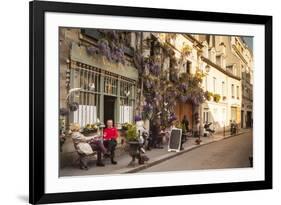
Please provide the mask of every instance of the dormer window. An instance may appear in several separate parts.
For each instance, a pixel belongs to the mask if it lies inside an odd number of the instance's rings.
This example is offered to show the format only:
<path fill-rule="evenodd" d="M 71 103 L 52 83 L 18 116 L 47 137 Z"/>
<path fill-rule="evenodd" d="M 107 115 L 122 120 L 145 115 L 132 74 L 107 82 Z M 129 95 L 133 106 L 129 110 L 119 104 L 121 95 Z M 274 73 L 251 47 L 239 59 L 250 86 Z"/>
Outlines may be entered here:
<path fill-rule="evenodd" d="M 216 64 L 220 66 L 222 66 L 222 57 L 223 56 L 219 55 L 217 56 L 216 57 Z"/>
<path fill-rule="evenodd" d="M 210 50 L 210 58 L 213 63 L 216 63 L 216 52 L 214 47 L 213 46 Z"/>

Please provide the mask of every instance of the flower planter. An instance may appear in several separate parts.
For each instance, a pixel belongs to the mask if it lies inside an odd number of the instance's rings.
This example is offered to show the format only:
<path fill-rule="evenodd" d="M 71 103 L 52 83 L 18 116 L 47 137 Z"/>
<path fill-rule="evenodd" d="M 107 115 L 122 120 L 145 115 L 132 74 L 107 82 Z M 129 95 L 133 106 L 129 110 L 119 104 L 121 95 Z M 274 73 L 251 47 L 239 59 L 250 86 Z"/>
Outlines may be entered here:
<path fill-rule="evenodd" d="M 130 144 L 129 145 L 129 153 L 131 156 L 135 156 L 139 153 L 138 149 L 140 144 L 139 143 L 138 141 L 130 141 L 126 143 Z"/>
<path fill-rule="evenodd" d="M 126 143 L 129 144 L 129 154 L 132 158 L 132 159 L 128 166 L 135 166 L 136 162 L 135 164 L 135 160 L 140 158 L 139 146 L 140 146 L 139 142 L 137 141 L 130 141 Z"/>

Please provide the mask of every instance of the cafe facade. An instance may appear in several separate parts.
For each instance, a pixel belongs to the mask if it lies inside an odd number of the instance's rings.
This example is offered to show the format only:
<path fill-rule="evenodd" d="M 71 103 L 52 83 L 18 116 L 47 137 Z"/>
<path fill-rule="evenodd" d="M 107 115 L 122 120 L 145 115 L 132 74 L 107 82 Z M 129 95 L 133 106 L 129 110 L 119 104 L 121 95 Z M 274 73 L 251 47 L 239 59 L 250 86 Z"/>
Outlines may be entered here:
<path fill-rule="evenodd" d="M 97 30 L 90 29 L 60 28 L 59 59 L 60 74 L 59 81 L 60 86 L 59 95 L 60 108 L 76 107 L 63 117 L 65 121 L 65 127 L 72 123 L 78 123 L 82 128 L 87 124 L 93 124 L 99 121 L 105 124 L 108 119 L 113 120 L 116 127 L 120 128 L 121 124 L 127 122 L 133 122 L 133 117 L 135 114 L 137 100 L 137 94 L 138 72 L 133 63 L 130 50 L 125 51 L 125 63 L 118 63 L 109 61 L 106 57 L 99 54 L 89 53 L 88 48 L 95 47 L 97 42 L 100 37 Z M 61 166 L 64 166 L 72 162 L 75 150 L 71 138 L 67 137 L 62 146 L 61 153 Z M 73 90 L 77 91 L 71 92 Z"/>
<path fill-rule="evenodd" d="M 122 64 L 108 61 L 106 57 L 98 54 L 89 53 L 87 50 L 90 46 L 95 46 L 95 43 L 98 39 L 98 33 L 92 33 L 92 30 L 88 31 L 85 29 L 70 29 L 66 28 L 61 30 L 61 35 L 64 44 L 68 44 L 68 51 L 63 53 L 61 51 L 61 55 L 67 54 L 66 58 L 61 63 L 61 68 L 67 68 L 65 69 L 59 69 L 62 73 L 60 81 L 61 85 L 60 94 L 60 102 L 70 102 L 79 104 L 77 110 L 70 112 L 69 119 L 69 123 L 79 123 L 81 127 L 99 121 L 104 123 L 111 118 L 116 126 L 118 126 L 125 122 L 132 122 L 136 103 L 136 93 L 137 89 L 138 73 L 136 69 L 130 61 L 130 55 L 125 57 L 129 60 Z M 65 97 L 71 89 L 79 89 L 79 91 L 72 94 L 66 100 Z M 66 83 L 63 83 L 64 77 L 64 72 L 66 75 Z"/>

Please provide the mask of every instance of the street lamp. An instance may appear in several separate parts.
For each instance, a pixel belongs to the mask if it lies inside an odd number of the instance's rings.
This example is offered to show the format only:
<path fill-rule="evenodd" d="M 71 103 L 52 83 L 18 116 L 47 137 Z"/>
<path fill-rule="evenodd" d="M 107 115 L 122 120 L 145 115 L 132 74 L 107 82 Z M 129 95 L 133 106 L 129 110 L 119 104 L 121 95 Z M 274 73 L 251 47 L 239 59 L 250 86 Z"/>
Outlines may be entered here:
<path fill-rule="evenodd" d="M 71 89 L 70 89 L 66 98 L 67 102 L 68 102 L 70 96 L 74 93 L 82 90 L 82 88 L 73 88 Z"/>

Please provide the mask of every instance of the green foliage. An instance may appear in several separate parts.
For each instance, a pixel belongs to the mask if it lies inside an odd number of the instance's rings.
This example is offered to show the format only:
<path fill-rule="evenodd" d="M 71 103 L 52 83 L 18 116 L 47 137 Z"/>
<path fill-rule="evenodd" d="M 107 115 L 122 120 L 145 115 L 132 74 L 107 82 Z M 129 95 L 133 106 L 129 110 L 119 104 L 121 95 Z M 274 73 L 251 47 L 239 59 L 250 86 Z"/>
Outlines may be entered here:
<path fill-rule="evenodd" d="M 126 130 L 126 139 L 128 142 L 131 141 L 137 141 L 138 139 L 137 129 L 136 125 L 130 125 L 128 128 L 127 132 Z"/>
<path fill-rule="evenodd" d="M 179 71 L 180 59 L 177 58 L 173 49 L 168 43 L 160 44 L 161 53 L 170 59 L 169 68 L 164 70 L 162 61 L 159 62 L 158 56 L 155 52 L 150 56 L 145 57 L 137 51 L 134 55 L 134 61 L 139 72 L 141 80 L 142 91 L 144 99 L 144 102 L 138 110 L 142 111 L 141 115 L 143 119 L 149 119 L 151 120 L 160 118 L 160 123 L 162 127 L 169 127 L 171 124 L 170 115 L 175 112 L 175 107 L 178 100 L 184 103 L 191 103 L 195 106 L 197 106 L 204 102 L 204 92 L 201 85 L 204 75 L 201 71 L 197 71 L 195 75 L 188 73 L 183 73 L 179 75 Z M 192 46 L 186 45 L 182 49 L 183 54 L 188 53 L 192 51 Z M 174 34 L 168 34 L 166 40 L 171 39 L 177 36 Z"/>
<path fill-rule="evenodd" d="M 88 134 L 97 132 L 98 128 L 97 124 L 87 124 L 84 128 L 83 126 L 82 133 L 84 134 Z"/>
<path fill-rule="evenodd" d="M 215 102 L 219 102 L 221 97 L 219 94 L 214 94 L 213 97 Z"/>
<path fill-rule="evenodd" d="M 192 47 L 188 45 L 185 45 L 184 47 L 183 45 L 182 52 L 185 56 L 186 55 L 190 54 L 192 51 Z"/>
<path fill-rule="evenodd" d="M 175 125 L 177 127 L 175 128 L 182 129 L 182 132 L 183 134 L 187 132 L 185 125 L 179 121 L 177 121 Z"/>
<path fill-rule="evenodd" d="M 207 91 L 205 93 L 205 97 L 209 102 L 211 99 L 214 95 L 212 92 Z"/>
<path fill-rule="evenodd" d="M 122 124 L 122 129 L 126 131 L 127 130 L 133 126 L 133 124 L 127 122 Z"/>
<path fill-rule="evenodd" d="M 186 127 L 183 123 L 181 123 L 182 131 L 183 134 L 187 132 Z"/>

